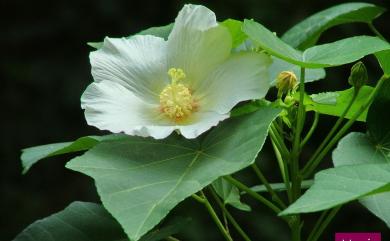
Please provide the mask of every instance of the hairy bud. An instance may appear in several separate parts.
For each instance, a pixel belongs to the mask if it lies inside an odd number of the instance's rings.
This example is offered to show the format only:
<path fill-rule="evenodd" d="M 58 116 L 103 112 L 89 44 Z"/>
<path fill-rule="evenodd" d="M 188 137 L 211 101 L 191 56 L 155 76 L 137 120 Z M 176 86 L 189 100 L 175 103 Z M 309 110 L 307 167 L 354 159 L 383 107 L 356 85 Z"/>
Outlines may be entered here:
<path fill-rule="evenodd" d="M 356 89 L 360 89 L 361 87 L 365 85 L 368 79 L 368 76 L 366 68 L 363 62 L 359 61 L 352 66 L 350 75 L 348 79 L 349 84 L 356 88 Z"/>
<path fill-rule="evenodd" d="M 280 92 L 285 93 L 294 89 L 297 85 L 297 78 L 295 74 L 293 72 L 289 71 L 284 71 L 280 73 L 279 73 L 278 77 L 277 75 L 276 86 Z"/>

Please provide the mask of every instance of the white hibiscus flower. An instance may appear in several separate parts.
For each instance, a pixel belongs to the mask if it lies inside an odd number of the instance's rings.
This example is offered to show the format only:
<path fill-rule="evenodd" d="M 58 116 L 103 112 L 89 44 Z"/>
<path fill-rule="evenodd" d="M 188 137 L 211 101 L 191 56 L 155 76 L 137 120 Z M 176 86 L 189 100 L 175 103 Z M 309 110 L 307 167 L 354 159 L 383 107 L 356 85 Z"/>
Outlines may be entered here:
<path fill-rule="evenodd" d="M 103 47 L 91 53 L 90 58 L 94 82 L 88 86 L 81 98 L 82 105 L 88 124 L 116 133 L 123 132 L 129 135 L 151 136 L 157 139 L 165 138 L 177 129 L 185 138 L 194 138 L 229 117 L 229 112 L 238 102 L 251 99 L 263 98 L 269 89 L 268 70 L 271 60 L 267 55 L 253 52 L 244 52 L 231 54 L 232 41 L 230 33 L 225 27 L 218 24 L 214 13 L 204 6 L 190 5 L 185 5 L 176 18 L 173 29 L 169 36 L 167 41 L 161 38 L 149 35 L 140 35 L 129 38 L 105 38 Z"/>

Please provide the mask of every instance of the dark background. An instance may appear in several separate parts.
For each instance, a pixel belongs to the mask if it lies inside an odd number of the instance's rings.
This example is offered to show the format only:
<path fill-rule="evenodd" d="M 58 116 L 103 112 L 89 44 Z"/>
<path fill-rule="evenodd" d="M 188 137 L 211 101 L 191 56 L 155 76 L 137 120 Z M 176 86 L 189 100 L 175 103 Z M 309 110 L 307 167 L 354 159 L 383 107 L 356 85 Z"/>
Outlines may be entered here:
<path fill-rule="evenodd" d="M 105 36 L 118 37 L 127 36 L 148 27 L 167 24 L 174 21 L 175 16 L 185 2 L 170 0 L 163 1 L 99 0 L 62 0 L 52 1 L 0 0 L 0 122 L 1 132 L 0 159 L 1 163 L 0 190 L 0 241 L 11 240 L 20 231 L 35 220 L 49 215 L 62 209 L 74 200 L 91 201 L 98 201 L 92 180 L 87 177 L 64 168 L 64 164 L 71 156 L 52 159 L 38 163 L 28 174 L 22 176 L 19 158 L 21 148 L 49 143 L 73 140 L 81 136 L 101 133 L 95 129 L 86 125 L 79 101 L 81 93 L 92 80 L 88 56 L 90 49 L 85 43 L 91 41 L 101 41 Z M 252 17 L 280 35 L 300 20 L 316 12 L 345 1 L 302 1 L 268 0 L 261 1 L 249 0 L 229 0 L 227 1 L 188 1 L 205 5 L 216 13 L 219 20 L 230 18 L 240 19 Z M 324 240 L 331 240 L 335 231 L 380 231 L 384 234 L 389 232 L 385 225 L 357 203 L 345 206 L 327 231 Z M 257 205 L 253 204 L 256 213 L 244 217 L 242 212 L 234 211 L 243 225 L 248 227 L 255 240 L 287 240 L 288 228 Z M 195 215 L 195 220 L 180 237 L 184 240 L 222 240 L 203 208 L 188 199 L 174 211 L 182 215 Z M 327 80 L 307 86 L 309 91 L 322 89 L 333 90 L 346 88 L 349 66 L 328 70 Z M 337 27 L 325 33 L 320 42 L 327 42 L 358 34 L 370 34 L 365 24 L 349 24 Z M 326 117 L 320 121 L 320 127 L 309 144 L 305 157 L 318 145 L 318 140 L 323 137 L 332 125 L 333 117 Z M 390 13 L 386 13 L 374 22 L 385 37 L 390 38 Z M 371 56 L 365 59 L 372 81 L 380 75 L 378 66 Z M 271 159 L 269 162 L 263 161 L 263 168 L 273 181 L 277 181 L 276 166 Z M 389 1 L 385 0 L 369 1 L 390 8 Z M 353 127 L 358 130 L 364 128 L 364 123 Z M 243 174 L 251 182 L 251 176 Z M 244 199 L 251 204 L 251 199 Z"/>

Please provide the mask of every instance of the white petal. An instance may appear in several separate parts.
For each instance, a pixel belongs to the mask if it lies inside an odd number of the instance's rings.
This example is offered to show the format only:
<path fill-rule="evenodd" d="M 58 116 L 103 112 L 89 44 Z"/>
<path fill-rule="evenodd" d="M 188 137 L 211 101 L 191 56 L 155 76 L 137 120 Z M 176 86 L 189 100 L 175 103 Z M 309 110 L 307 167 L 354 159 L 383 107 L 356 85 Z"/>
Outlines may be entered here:
<path fill-rule="evenodd" d="M 96 82 L 105 81 L 110 81 L 118 83 L 124 86 L 130 90 L 136 95 L 146 101 L 152 103 L 158 101 L 158 95 L 168 82 L 166 54 L 167 44 L 162 38 L 148 35 L 136 35 L 129 39 L 123 38 L 119 39 L 109 38 L 105 38 L 103 47 L 99 50 L 95 51 L 90 54 L 90 60 L 92 67 L 92 74 Z"/>
<path fill-rule="evenodd" d="M 194 112 L 191 117 L 188 124 L 184 125 L 185 124 L 178 126 L 177 127 L 182 135 L 186 138 L 190 139 L 195 138 L 201 134 L 208 130 L 212 127 L 215 126 L 221 121 L 229 117 L 229 114 L 221 114 L 214 112 Z"/>
<path fill-rule="evenodd" d="M 91 83 L 81 97 L 82 107 L 85 111 L 85 116 L 89 125 L 93 125 L 103 130 L 108 130 L 114 133 L 124 132 L 129 135 L 147 136 L 151 136 L 157 139 L 165 138 L 176 128 L 158 111 L 158 105 L 150 104 L 143 101 L 122 85 L 115 82 L 107 81 Z"/>
<path fill-rule="evenodd" d="M 271 63 L 271 59 L 266 54 L 250 52 L 240 52 L 232 55 L 227 61 L 222 64 L 212 73 L 206 78 L 202 82 L 198 89 L 194 90 L 194 96 L 199 102 L 199 108 L 203 111 L 207 110 L 214 111 L 223 114 L 228 112 L 238 103 L 245 100 L 256 99 L 261 99 L 267 94 L 269 87 L 268 67 Z"/>
<path fill-rule="evenodd" d="M 215 15 L 211 10 L 203 6 L 193 5 L 185 5 L 176 18 L 173 29 L 168 38 L 168 68 L 182 68 L 186 74 L 188 83 L 187 84 L 194 90 L 197 85 L 197 81 L 201 80 L 219 64 L 223 62 L 230 54 L 232 44 L 230 32 L 224 27 L 218 25 Z"/>

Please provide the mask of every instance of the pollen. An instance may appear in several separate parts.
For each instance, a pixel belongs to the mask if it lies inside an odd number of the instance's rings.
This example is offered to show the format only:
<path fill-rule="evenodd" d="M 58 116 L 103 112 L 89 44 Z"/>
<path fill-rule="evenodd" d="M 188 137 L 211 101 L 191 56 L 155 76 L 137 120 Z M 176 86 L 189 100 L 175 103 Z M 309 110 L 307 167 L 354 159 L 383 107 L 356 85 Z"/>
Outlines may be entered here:
<path fill-rule="evenodd" d="M 178 82 L 185 80 L 186 76 L 183 70 L 179 68 L 172 68 L 167 72 L 171 79 L 171 83 L 166 86 L 159 95 L 160 99 L 160 108 L 161 112 L 176 122 L 178 122 L 186 118 L 192 114 L 196 109 L 196 105 L 191 93 L 190 89 L 183 84 Z"/>

